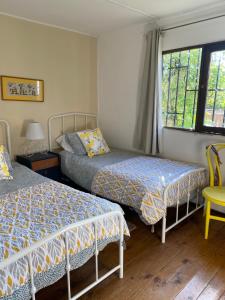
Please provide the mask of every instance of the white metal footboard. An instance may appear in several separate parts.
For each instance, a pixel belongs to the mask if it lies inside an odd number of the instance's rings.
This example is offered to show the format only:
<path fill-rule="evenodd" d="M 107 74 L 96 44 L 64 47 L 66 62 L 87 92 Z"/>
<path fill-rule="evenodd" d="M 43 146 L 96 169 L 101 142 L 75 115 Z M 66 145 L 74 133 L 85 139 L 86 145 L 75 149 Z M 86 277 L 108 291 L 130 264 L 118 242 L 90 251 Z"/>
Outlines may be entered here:
<path fill-rule="evenodd" d="M 0 271 L 13 263 L 24 257 L 28 257 L 29 269 L 29 273 L 31 284 L 31 290 L 32 300 L 35 300 L 35 295 L 37 291 L 35 285 L 34 273 L 33 269 L 32 258 L 32 252 L 36 250 L 40 247 L 54 239 L 60 236 L 63 236 L 65 241 L 66 257 L 67 286 L 68 288 L 68 300 L 73 300 L 77 299 L 83 295 L 102 281 L 118 270 L 119 270 L 119 277 L 123 279 L 123 257 L 124 225 L 124 220 L 122 212 L 118 211 L 112 211 L 114 212 L 109 212 L 102 215 L 90 218 L 70 225 L 32 245 L 32 246 L 23 250 L 12 256 L 7 259 L 3 260 L 0 264 Z M 96 272 L 95 281 L 75 295 L 71 297 L 70 272 L 71 268 L 70 263 L 70 258 L 68 246 L 69 231 L 88 224 L 94 224 L 95 240 L 95 270 Z M 97 223 L 107 217 L 118 217 L 119 221 L 119 233 L 120 237 L 119 246 L 119 265 L 113 268 L 104 275 L 99 278 L 98 258 L 99 252 L 98 248 L 97 229 Z"/>
<path fill-rule="evenodd" d="M 178 181 L 177 185 L 178 183 L 177 193 L 175 205 L 176 209 L 176 213 L 175 222 L 170 225 L 167 228 L 167 219 L 168 199 L 168 192 L 171 187 L 174 183 L 169 184 L 166 188 L 164 192 L 164 201 L 166 208 L 166 212 L 164 216 L 163 215 L 162 226 L 162 234 L 161 239 L 162 243 L 165 243 L 166 235 L 167 232 L 180 223 L 188 217 L 195 213 L 197 211 L 204 206 L 204 202 L 200 203 L 201 191 L 201 186 L 200 182 L 201 178 L 201 172 L 205 170 L 204 168 L 200 169 L 198 169 L 189 172 L 185 175 L 188 176 L 188 185 L 187 198 L 184 204 L 186 204 L 186 211 L 185 215 L 180 218 L 179 219 L 179 214 L 180 202 L 179 204 L 180 198 L 180 182 Z M 196 193 L 197 193 L 196 198 L 195 209 L 194 207 L 191 211 L 190 208 L 190 204 L 191 184 L 191 178 L 194 174 L 195 173 L 199 173 L 198 178 L 198 187 Z"/>

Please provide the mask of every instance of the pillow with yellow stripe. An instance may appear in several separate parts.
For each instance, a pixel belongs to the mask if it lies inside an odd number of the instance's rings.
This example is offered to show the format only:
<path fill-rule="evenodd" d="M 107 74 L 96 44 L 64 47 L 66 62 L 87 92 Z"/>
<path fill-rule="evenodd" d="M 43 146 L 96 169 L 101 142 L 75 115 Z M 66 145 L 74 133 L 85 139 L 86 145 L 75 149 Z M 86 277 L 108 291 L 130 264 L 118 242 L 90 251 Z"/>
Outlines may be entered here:
<path fill-rule="evenodd" d="M 89 157 L 92 157 L 96 155 L 101 155 L 110 152 L 110 150 L 106 142 L 103 137 L 100 129 L 98 128 L 97 128 L 93 130 L 88 130 L 77 132 L 77 134 L 79 137 L 86 150 Z"/>
<path fill-rule="evenodd" d="M 9 180 L 13 179 L 13 178 L 10 171 L 11 171 L 11 165 L 8 153 L 3 145 L 0 145 L 0 180 Z"/>

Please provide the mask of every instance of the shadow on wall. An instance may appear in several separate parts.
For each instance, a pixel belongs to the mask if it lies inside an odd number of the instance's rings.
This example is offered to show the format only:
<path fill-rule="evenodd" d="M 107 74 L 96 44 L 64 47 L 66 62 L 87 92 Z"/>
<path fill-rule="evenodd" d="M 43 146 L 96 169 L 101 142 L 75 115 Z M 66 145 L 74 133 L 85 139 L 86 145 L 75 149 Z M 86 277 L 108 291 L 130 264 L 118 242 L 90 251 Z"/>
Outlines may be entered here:
<path fill-rule="evenodd" d="M 207 166 L 207 162 L 205 154 L 205 149 L 207 145 L 214 143 L 221 143 L 225 142 L 225 137 L 208 134 L 204 134 L 182 131 L 173 129 L 169 129 L 163 128 L 163 151 L 162 156 L 164 157 L 196 163 L 202 164 Z"/>

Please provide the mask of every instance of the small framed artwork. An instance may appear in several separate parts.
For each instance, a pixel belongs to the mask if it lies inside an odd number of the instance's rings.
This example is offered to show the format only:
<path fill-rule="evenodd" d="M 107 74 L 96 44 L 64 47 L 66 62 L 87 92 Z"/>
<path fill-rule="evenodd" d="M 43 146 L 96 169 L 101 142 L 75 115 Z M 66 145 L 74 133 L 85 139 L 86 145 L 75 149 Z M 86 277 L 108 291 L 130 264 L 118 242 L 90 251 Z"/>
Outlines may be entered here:
<path fill-rule="evenodd" d="M 1 82 L 2 100 L 13 101 L 24 101 L 43 102 L 44 100 L 44 82 L 43 80 L 24 78 L 17 77 L 1 76 Z"/>

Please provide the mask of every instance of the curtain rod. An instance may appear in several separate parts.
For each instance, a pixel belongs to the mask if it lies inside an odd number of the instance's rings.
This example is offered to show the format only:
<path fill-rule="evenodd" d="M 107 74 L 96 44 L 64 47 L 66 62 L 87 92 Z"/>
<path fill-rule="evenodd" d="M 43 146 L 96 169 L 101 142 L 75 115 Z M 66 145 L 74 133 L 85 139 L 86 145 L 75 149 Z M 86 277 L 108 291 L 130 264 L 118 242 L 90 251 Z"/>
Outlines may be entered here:
<path fill-rule="evenodd" d="M 223 15 L 220 15 L 213 17 L 208 18 L 197 21 L 192 22 L 180 25 L 179 25 L 172 27 L 166 28 L 161 30 L 162 32 L 178 28 L 185 27 L 190 25 L 199 23 L 211 20 L 220 18 L 225 17 L 225 14 L 221 14 Z"/>

